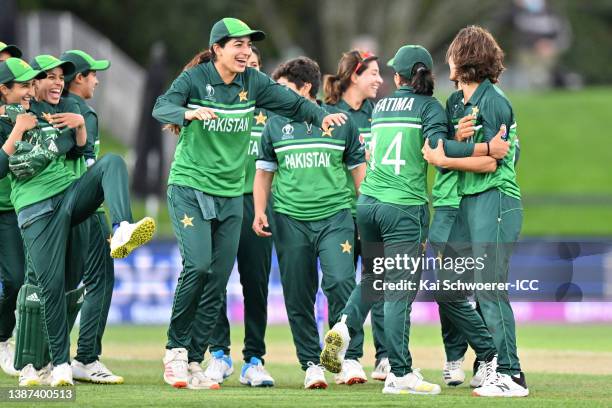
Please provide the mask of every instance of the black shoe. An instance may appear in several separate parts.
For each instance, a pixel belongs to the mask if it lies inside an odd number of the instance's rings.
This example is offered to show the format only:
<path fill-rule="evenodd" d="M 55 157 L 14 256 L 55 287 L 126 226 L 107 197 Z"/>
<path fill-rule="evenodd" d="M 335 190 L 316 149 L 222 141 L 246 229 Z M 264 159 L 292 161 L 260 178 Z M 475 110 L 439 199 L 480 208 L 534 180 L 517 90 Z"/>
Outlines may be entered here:
<path fill-rule="evenodd" d="M 512 375 L 511 377 L 514 382 L 519 385 L 526 389 L 528 388 L 525 377 L 524 373 L 522 371 L 517 375 Z"/>

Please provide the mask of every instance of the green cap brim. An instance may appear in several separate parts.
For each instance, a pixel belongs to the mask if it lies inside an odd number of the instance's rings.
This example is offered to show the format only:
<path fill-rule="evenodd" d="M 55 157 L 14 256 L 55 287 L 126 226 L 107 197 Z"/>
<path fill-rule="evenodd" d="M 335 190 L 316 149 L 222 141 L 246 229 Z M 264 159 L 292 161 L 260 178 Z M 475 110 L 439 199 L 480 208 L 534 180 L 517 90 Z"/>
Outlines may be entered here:
<path fill-rule="evenodd" d="M 266 36 L 264 32 L 259 30 L 243 30 L 245 31 L 241 31 L 233 33 L 232 34 L 227 36 L 227 37 L 232 38 L 236 38 L 248 36 L 250 37 L 252 41 L 261 41 L 266 38 L 264 37 Z"/>
<path fill-rule="evenodd" d="M 72 62 L 68 61 L 56 60 L 58 61 L 53 62 L 50 64 L 43 66 L 45 67 L 39 67 L 44 71 L 48 71 L 58 67 L 61 67 L 63 71 L 64 76 L 68 76 L 74 74 L 75 70 L 75 66 Z"/>
<path fill-rule="evenodd" d="M 15 78 L 13 81 L 18 83 L 25 82 L 29 81 L 33 79 L 41 79 L 46 77 L 48 75 L 43 71 L 32 69 L 31 69 L 20 76 Z"/>
<path fill-rule="evenodd" d="M 389 60 L 388 61 L 386 65 L 390 67 L 392 67 L 394 63 L 394 58 L 392 58 Z"/>
<path fill-rule="evenodd" d="M 90 70 L 95 71 L 100 71 L 107 70 L 110 66 L 111 65 L 109 60 L 95 60 L 93 64 L 91 64 L 91 66 Z"/>

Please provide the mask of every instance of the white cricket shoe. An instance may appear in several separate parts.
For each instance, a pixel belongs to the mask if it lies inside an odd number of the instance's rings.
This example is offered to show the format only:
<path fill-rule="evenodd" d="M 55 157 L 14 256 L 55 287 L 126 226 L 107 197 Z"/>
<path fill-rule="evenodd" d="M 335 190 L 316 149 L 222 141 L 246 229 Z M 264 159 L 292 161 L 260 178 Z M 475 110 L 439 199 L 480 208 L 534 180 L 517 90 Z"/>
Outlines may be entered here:
<path fill-rule="evenodd" d="M 488 375 L 483 386 L 476 388 L 472 391 L 472 396 L 485 397 L 525 397 L 529 395 L 529 390 L 528 390 L 524 375 L 522 372 L 517 376 L 513 376 L 496 372 L 492 375 Z"/>
<path fill-rule="evenodd" d="M 38 375 L 40 380 L 40 384 L 46 386 L 50 386 L 52 379 L 52 375 L 53 367 L 52 363 L 48 364 L 38 371 Z"/>
<path fill-rule="evenodd" d="M 457 386 L 461 384 L 465 381 L 465 372 L 462 367 L 464 360 L 463 356 L 461 359 L 454 361 L 446 361 L 444 365 L 443 372 L 443 379 L 447 386 Z"/>
<path fill-rule="evenodd" d="M 156 224 L 153 218 L 149 217 L 146 217 L 136 223 L 130 223 L 126 221 L 121 222 L 119 226 L 113 235 L 110 242 L 111 256 L 113 258 L 125 258 L 136 248 L 145 244 L 152 238 L 156 228 Z"/>
<path fill-rule="evenodd" d="M 342 369 L 342 363 L 350 341 L 350 337 L 348 327 L 345 322 L 346 320 L 346 315 L 343 315 L 341 321 L 335 324 L 326 334 L 324 340 L 324 347 L 320 356 L 321 364 L 329 371 L 333 373 L 339 373 Z"/>
<path fill-rule="evenodd" d="M 10 340 L 10 339 L 0 343 L 0 367 L 7 375 L 14 376 L 19 376 L 19 371 L 14 368 L 14 358 L 15 354 L 14 350 L 14 346 Z"/>
<path fill-rule="evenodd" d="M 497 354 L 489 362 L 481 361 L 477 362 L 479 363 L 478 369 L 470 382 L 470 386 L 473 388 L 477 388 L 483 386 L 489 376 L 495 376 L 497 369 Z"/>
<path fill-rule="evenodd" d="M 71 364 L 73 378 L 78 381 L 89 382 L 99 384 L 123 384 L 125 378 L 114 374 L 102 363 L 98 360 L 86 365 L 74 359 Z"/>
<path fill-rule="evenodd" d="M 395 376 L 392 372 L 389 373 L 385 381 L 385 385 L 382 392 L 386 394 L 411 394 L 434 395 L 441 393 L 441 388 L 439 385 L 426 382 L 418 369 L 414 369 L 412 372 L 400 377 Z"/>
<path fill-rule="evenodd" d="M 19 387 L 25 387 L 36 386 L 41 385 L 41 381 L 38 372 L 32 364 L 28 364 L 20 370 L 19 379 Z"/>
<path fill-rule="evenodd" d="M 478 364 L 478 368 L 472 378 L 470 382 L 470 387 L 475 388 L 481 387 L 484 383 L 486 370 L 486 362 L 484 361 L 479 361 Z"/>
<path fill-rule="evenodd" d="M 239 380 L 241 384 L 248 385 L 255 387 L 269 387 L 274 386 L 274 380 L 264 367 L 260 359 L 255 357 L 251 357 L 250 362 L 244 364 L 241 371 L 241 375 Z"/>
<path fill-rule="evenodd" d="M 312 362 L 308 362 L 308 367 L 305 374 L 304 387 L 306 389 L 325 389 L 328 385 L 324 373 L 324 368 L 320 365 L 318 365 Z"/>
<path fill-rule="evenodd" d="M 228 377 L 234 372 L 233 364 L 232 360 L 230 356 L 224 354 L 223 350 L 218 350 L 211 353 L 212 357 L 209 362 L 204 374 L 209 378 L 216 382 L 220 384 Z"/>
<path fill-rule="evenodd" d="M 388 357 L 384 357 L 376 362 L 376 368 L 372 371 L 371 376 L 372 379 L 380 381 L 385 381 L 391 369 Z"/>
<path fill-rule="evenodd" d="M 184 388 L 188 386 L 189 379 L 188 364 L 188 356 L 186 348 L 174 348 L 172 349 L 166 349 L 165 355 L 163 359 L 164 369 L 164 381 L 168 384 L 176 388 Z"/>
<path fill-rule="evenodd" d="M 357 360 L 346 359 L 342 363 L 342 371 L 334 376 L 336 384 L 345 384 L 349 385 L 367 383 L 367 378 L 362 366 Z"/>
<path fill-rule="evenodd" d="M 54 366 L 51 372 L 51 379 L 50 383 L 51 387 L 68 386 L 74 386 L 72 374 L 72 369 L 69 363 L 63 363 L 57 366 Z"/>
<path fill-rule="evenodd" d="M 191 362 L 188 367 L 190 376 L 189 381 L 187 388 L 191 389 L 200 390 L 215 390 L 220 389 L 219 384 L 210 378 L 206 376 L 200 364 L 195 362 Z"/>

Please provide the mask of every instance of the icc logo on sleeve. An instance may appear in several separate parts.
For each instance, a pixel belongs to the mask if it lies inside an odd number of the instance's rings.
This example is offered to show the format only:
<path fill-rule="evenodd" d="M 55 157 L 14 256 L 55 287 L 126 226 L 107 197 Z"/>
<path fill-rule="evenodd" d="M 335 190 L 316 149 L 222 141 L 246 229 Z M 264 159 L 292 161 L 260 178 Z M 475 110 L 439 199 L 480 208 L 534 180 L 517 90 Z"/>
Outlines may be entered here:
<path fill-rule="evenodd" d="M 292 139 L 293 137 L 294 128 L 293 127 L 291 124 L 287 124 L 281 129 L 283 134 L 282 139 L 283 140 Z"/>

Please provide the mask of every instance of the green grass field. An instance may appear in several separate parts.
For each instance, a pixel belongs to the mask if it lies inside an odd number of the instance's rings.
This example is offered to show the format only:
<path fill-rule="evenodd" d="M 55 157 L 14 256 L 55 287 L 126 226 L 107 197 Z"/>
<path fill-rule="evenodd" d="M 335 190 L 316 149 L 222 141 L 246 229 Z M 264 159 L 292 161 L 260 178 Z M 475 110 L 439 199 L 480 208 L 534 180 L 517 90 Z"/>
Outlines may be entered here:
<path fill-rule="evenodd" d="M 267 337 L 267 367 L 278 383 L 272 389 L 252 389 L 239 384 L 237 374 L 232 375 L 218 391 L 175 390 L 163 383 L 161 358 L 165 336 L 165 328 L 157 326 L 112 326 L 108 328 L 104 343 L 105 351 L 103 359 L 111 369 L 125 377 L 127 383 L 117 386 L 78 384 L 76 388 L 76 403 L 65 404 L 55 403 L 50 406 L 109 407 L 173 406 L 177 408 L 188 407 L 256 407 L 260 406 L 289 407 L 332 407 L 426 406 L 479 407 L 501 406 L 538 407 L 612 407 L 612 390 L 609 385 L 612 381 L 612 327 L 608 326 L 522 326 L 518 328 L 519 350 L 532 395 L 524 399 L 481 399 L 470 396 L 470 388 L 464 385 L 457 388 L 443 387 L 442 395 L 434 396 L 390 396 L 381 394 L 382 383 L 375 382 L 349 387 L 332 384 L 332 374 L 326 375 L 330 384 L 327 390 L 302 390 L 303 374 L 296 363 L 288 326 L 270 326 Z M 413 328 L 411 342 L 416 365 L 424 368 L 423 372 L 428 380 L 441 383 L 442 352 L 438 326 L 419 326 Z M 236 346 L 232 353 L 238 371 L 241 365 L 240 355 L 242 327 L 233 327 L 231 340 Z M 369 375 L 373 361 L 370 332 L 368 327 L 364 364 Z M 15 386 L 16 379 L 0 375 L 0 387 Z M 28 403 L 10 404 L 2 402 L 2 406 L 25 407 Z"/>

